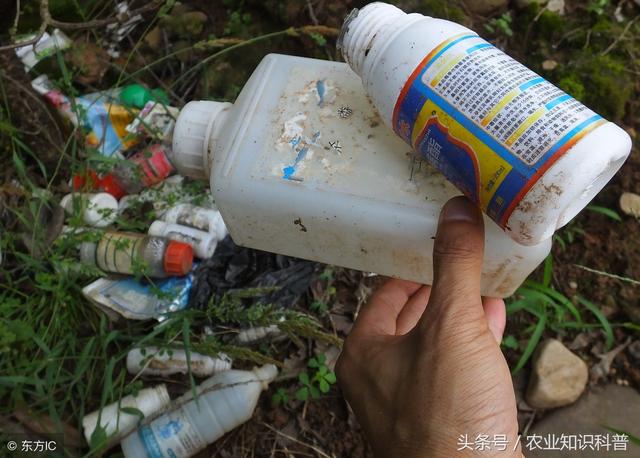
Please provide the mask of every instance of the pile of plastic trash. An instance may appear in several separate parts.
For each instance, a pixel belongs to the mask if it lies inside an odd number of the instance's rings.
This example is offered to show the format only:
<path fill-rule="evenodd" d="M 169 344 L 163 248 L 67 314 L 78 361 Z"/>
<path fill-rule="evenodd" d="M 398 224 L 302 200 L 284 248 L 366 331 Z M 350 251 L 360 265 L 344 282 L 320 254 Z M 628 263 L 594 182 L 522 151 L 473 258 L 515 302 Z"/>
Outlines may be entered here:
<path fill-rule="evenodd" d="M 74 244 L 78 239 L 78 257 L 82 264 L 102 271 L 104 276 L 85 286 L 82 291 L 87 300 L 103 311 L 114 321 L 123 319 L 164 321 L 170 313 L 192 306 L 204 309 L 210 300 L 238 287 L 269 287 L 265 300 L 283 306 L 290 305 L 307 290 L 316 267 L 315 263 L 238 247 L 228 236 L 226 227 L 207 190 L 195 194 L 187 189 L 190 180 L 176 174 L 170 159 L 171 132 L 180 109 L 171 106 L 164 91 L 133 84 L 106 91 L 71 97 L 58 90 L 45 74 L 32 80 L 32 86 L 65 120 L 82 133 L 87 149 L 95 151 L 102 160 L 88 161 L 83 171 L 72 176 L 69 185 L 72 192 L 55 201 L 59 218 L 67 221 L 57 225 L 51 240 L 68 237 Z M 127 356 L 127 369 L 132 375 L 165 376 L 179 373 L 208 378 L 195 389 L 200 398 L 194 401 L 193 390 L 171 402 L 165 384 L 145 389 L 83 417 L 84 434 L 89 444 L 113 445 L 121 441 L 125 456 L 143 456 L 145 451 L 154 456 L 190 456 L 251 417 L 260 393 L 277 374 L 276 366 L 268 365 L 248 371 L 232 370 L 232 358 L 222 353 L 214 357 L 191 352 L 146 347 L 132 349 Z M 35 45 L 16 49 L 28 71 L 42 58 L 70 45 L 71 41 L 58 29 L 47 35 Z M 140 213 L 143 206 L 152 208 L 155 219 L 144 231 L 123 230 L 120 226 L 128 212 Z M 245 344 L 280 333 L 276 325 L 242 330 L 235 339 L 236 343 Z M 211 428 L 211 417 L 216 418 L 216 428 Z"/>

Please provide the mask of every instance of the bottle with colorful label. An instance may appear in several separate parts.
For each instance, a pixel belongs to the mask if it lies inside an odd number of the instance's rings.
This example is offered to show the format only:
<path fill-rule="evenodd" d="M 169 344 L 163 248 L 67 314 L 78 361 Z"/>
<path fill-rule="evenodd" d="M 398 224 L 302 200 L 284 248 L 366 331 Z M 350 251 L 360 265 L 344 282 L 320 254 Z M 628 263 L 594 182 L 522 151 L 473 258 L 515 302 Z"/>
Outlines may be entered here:
<path fill-rule="evenodd" d="M 354 10 L 345 21 L 339 43 L 345 60 L 362 79 L 365 89 L 385 122 L 424 159 L 441 172 L 517 242 L 526 245 L 533 245 L 551 237 L 555 230 L 567 224 L 604 186 L 621 167 L 631 151 L 631 139 L 623 129 L 608 121 L 468 29 L 455 23 L 418 14 L 407 14 L 396 7 L 385 3 L 372 3 L 360 10 Z"/>

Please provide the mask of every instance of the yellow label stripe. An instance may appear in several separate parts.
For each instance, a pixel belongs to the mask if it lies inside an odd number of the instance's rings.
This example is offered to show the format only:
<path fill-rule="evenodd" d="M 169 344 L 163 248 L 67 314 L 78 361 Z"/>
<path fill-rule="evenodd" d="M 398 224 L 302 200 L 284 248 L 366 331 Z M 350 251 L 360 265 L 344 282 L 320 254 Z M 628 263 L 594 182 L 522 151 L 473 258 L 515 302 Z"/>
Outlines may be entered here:
<path fill-rule="evenodd" d="M 482 126 L 486 127 L 505 106 L 518 96 L 521 92 L 519 88 L 515 88 L 506 95 L 503 98 L 487 115 L 481 122 Z"/>
<path fill-rule="evenodd" d="M 537 110 L 524 122 L 520 126 L 507 140 L 506 143 L 510 147 L 529 127 L 543 116 L 548 110 L 543 106 Z"/>
<path fill-rule="evenodd" d="M 425 103 L 420 111 L 418 116 L 414 125 L 415 126 L 412 132 L 411 145 L 417 148 L 416 142 L 428 120 L 432 116 L 433 108 L 430 103 Z"/>
<path fill-rule="evenodd" d="M 431 82 L 431 87 L 435 87 L 446 74 L 459 62 L 466 57 L 466 54 L 463 54 L 454 59 L 450 60 Z"/>

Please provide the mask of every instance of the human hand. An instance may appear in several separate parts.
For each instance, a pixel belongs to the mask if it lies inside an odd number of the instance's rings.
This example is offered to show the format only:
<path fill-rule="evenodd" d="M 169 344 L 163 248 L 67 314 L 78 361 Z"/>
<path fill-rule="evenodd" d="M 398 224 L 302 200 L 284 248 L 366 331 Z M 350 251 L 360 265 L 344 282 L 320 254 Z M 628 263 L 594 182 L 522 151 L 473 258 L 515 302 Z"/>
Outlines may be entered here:
<path fill-rule="evenodd" d="M 486 455 L 523 456 L 517 438 L 518 433 L 516 400 L 508 366 L 500 348 L 506 317 L 504 300 L 480 297 L 480 281 L 484 240 L 482 216 L 479 210 L 463 196 L 449 201 L 443 208 L 434 246 L 434 287 L 398 280 L 391 280 L 378 290 L 362 309 L 346 342 L 336 367 L 339 384 L 362 426 L 377 457 L 447 457 L 481 453 Z M 460 450 L 459 437 L 466 435 L 471 443 L 480 433 L 493 439 L 495 435 L 505 435 L 508 442 L 505 450 Z"/>

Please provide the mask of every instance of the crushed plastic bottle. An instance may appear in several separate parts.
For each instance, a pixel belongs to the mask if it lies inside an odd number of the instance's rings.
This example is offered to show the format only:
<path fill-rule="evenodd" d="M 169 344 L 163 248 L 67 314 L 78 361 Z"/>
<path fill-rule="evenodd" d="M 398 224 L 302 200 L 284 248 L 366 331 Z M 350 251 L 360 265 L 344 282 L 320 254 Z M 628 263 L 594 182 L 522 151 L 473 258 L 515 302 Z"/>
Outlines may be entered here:
<path fill-rule="evenodd" d="M 169 456 L 175 458 L 189 458 L 230 431 L 250 419 L 257 404 L 260 394 L 277 375 L 277 368 L 270 364 L 249 371 L 231 370 L 220 373 L 205 381 L 196 388 L 197 399 L 193 400 L 191 390 L 175 402 L 182 406 L 172 412 L 164 414 L 126 437 L 121 444 L 125 458 L 137 458 L 145 456 Z"/>

